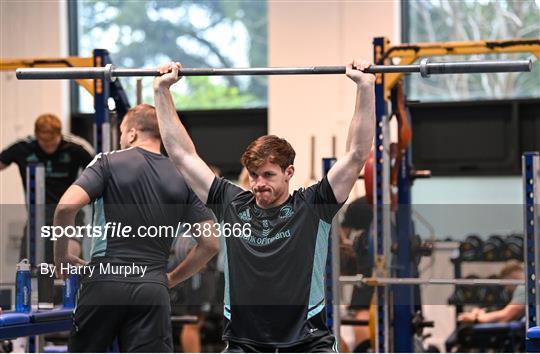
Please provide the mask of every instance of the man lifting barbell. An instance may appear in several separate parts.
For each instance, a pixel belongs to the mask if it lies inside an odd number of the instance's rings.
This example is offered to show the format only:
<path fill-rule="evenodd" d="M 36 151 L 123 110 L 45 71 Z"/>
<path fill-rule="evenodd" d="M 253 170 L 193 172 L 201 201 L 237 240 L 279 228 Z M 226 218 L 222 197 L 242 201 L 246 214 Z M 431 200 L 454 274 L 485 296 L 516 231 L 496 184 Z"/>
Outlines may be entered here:
<path fill-rule="evenodd" d="M 156 109 L 163 141 L 171 159 L 196 194 L 212 209 L 222 224 L 248 226 L 240 237 L 226 237 L 222 232 L 221 243 L 225 246 L 226 262 L 224 311 L 225 325 L 223 338 L 227 341 L 227 352 L 273 352 L 277 350 L 306 352 L 337 351 L 335 338 L 326 324 L 324 281 L 323 277 L 330 226 L 333 217 L 346 200 L 366 160 L 373 141 L 375 113 L 374 90 L 375 76 L 361 72 L 370 66 L 367 62 L 356 60 L 347 65 L 346 73 L 357 85 L 356 106 L 349 130 L 346 154 L 335 163 L 326 177 L 312 186 L 289 193 L 289 183 L 294 174 L 295 153 L 291 145 L 285 140 L 273 135 L 262 136 L 251 143 L 243 154 L 241 161 L 248 171 L 251 191 L 245 191 L 222 177 L 218 179 L 197 153 L 188 133 L 178 118 L 169 88 L 180 79 L 179 75 L 180 63 L 169 63 L 158 68 L 161 74 L 154 82 Z"/>

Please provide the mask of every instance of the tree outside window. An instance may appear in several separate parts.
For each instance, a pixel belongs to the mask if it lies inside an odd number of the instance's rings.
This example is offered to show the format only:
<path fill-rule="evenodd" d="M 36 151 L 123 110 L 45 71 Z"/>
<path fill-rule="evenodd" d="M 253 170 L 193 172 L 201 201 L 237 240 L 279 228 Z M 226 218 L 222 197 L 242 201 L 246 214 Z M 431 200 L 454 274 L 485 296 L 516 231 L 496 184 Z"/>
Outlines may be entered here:
<path fill-rule="evenodd" d="M 154 1 L 86 0 L 78 2 L 78 16 L 79 36 L 78 47 L 80 56 L 91 56 L 94 48 L 106 48 L 111 55 L 114 65 L 121 67 L 154 67 L 169 60 L 180 61 L 184 67 L 250 67 L 267 66 L 267 10 L 265 1 L 195 1 L 191 0 L 173 1 Z M 267 103 L 267 78 L 263 76 L 231 76 L 227 77 L 188 77 L 184 79 L 187 83 L 173 87 L 173 97 L 177 107 L 184 110 L 265 107 Z M 121 78 L 131 103 L 135 102 L 136 78 Z M 152 103 L 152 78 L 144 78 L 143 83 L 143 101 Z M 81 95 L 81 111 L 93 111 L 93 105 L 91 97 Z"/>
<path fill-rule="evenodd" d="M 410 0 L 403 15 L 406 16 L 408 42 L 412 43 L 427 42 L 497 40 L 540 37 L 540 0 Z M 507 73 L 487 74 L 443 75 L 425 79 L 418 76 L 411 76 L 408 80 L 408 97 L 413 100 L 430 101 L 462 101 L 482 99 L 491 99 L 536 98 L 540 97 L 540 64 L 536 59 L 531 73 Z M 512 60 L 534 58 L 530 53 L 459 56 L 436 57 L 436 61 L 484 60 L 503 59 Z"/>

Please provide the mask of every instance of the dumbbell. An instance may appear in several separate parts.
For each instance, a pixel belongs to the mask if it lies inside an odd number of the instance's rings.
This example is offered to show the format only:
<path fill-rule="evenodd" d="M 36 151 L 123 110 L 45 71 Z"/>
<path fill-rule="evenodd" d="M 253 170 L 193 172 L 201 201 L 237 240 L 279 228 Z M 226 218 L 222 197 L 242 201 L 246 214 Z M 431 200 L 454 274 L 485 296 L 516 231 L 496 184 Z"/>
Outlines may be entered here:
<path fill-rule="evenodd" d="M 500 296 L 499 295 L 502 290 L 503 290 L 500 285 L 484 285 L 478 288 L 478 294 L 479 300 L 482 305 L 486 307 L 499 305 L 500 301 L 499 300 Z M 490 279 L 498 279 L 498 275 L 492 275 L 487 278 Z"/>
<path fill-rule="evenodd" d="M 463 285 L 464 301 L 464 303 L 479 303 L 480 301 L 478 290 L 479 288 L 478 286 L 470 285 Z M 479 279 L 479 276 L 472 274 L 468 276 L 467 275 L 466 279 Z"/>
<path fill-rule="evenodd" d="M 482 259 L 483 244 L 483 240 L 477 235 L 470 235 L 459 245 L 460 254 L 460 258 L 465 261 L 473 261 Z"/>
<path fill-rule="evenodd" d="M 459 305 L 477 303 L 479 302 L 479 298 L 478 287 L 469 285 L 457 285 L 454 292 L 449 299 L 448 303 L 452 305 Z M 478 279 L 478 276 L 474 275 L 470 275 L 465 278 L 470 279 Z"/>
<path fill-rule="evenodd" d="M 504 248 L 504 259 L 507 260 L 514 259 L 519 261 L 523 261 L 524 255 L 524 242 L 523 235 L 517 234 L 512 234 L 506 238 Z"/>
<path fill-rule="evenodd" d="M 456 286 L 456 289 L 448 299 L 448 304 L 451 305 L 463 305 L 464 303 L 463 299 L 464 297 L 463 291 L 461 287 L 460 286 Z"/>
<path fill-rule="evenodd" d="M 500 261 L 504 260 L 504 253 L 505 243 L 502 237 L 498 235 L 492 235 L 483 245 L 482 250 L 484 260 L 489 261 Z"/>

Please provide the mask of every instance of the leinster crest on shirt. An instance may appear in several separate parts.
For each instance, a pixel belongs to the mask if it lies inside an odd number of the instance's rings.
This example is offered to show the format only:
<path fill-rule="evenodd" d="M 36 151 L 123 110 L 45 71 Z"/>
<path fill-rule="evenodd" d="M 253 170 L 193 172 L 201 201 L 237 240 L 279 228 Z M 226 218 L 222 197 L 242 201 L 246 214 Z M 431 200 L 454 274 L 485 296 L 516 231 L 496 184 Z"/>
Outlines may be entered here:
<path fill-rule="evenodd" d="M 279 218 L 282 219 L 286 219 L 291 217 L 294 213 L 294 211 L 291 205 L 286 205 L 282 207 L 279 213 Z"/>

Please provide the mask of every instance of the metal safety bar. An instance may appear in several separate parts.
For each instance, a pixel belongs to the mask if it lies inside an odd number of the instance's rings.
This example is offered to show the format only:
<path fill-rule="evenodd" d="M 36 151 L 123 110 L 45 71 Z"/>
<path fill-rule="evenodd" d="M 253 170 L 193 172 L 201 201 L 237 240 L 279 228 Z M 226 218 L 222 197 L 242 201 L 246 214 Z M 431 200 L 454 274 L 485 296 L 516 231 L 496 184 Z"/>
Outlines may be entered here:
<path fill-rule="evenodd" d="M 443 279 L 403 278 L 377 278 L 363 277 L 361 274 L 356 276 L 340 276 L 340 283 L 343 285 L 348 284 L 374 286 L 397 285 L 460 285 L 479 286 L 488 285 L 486 286 L 495 285 L 525 285 L 525 280 L 509 279 Z"/>

